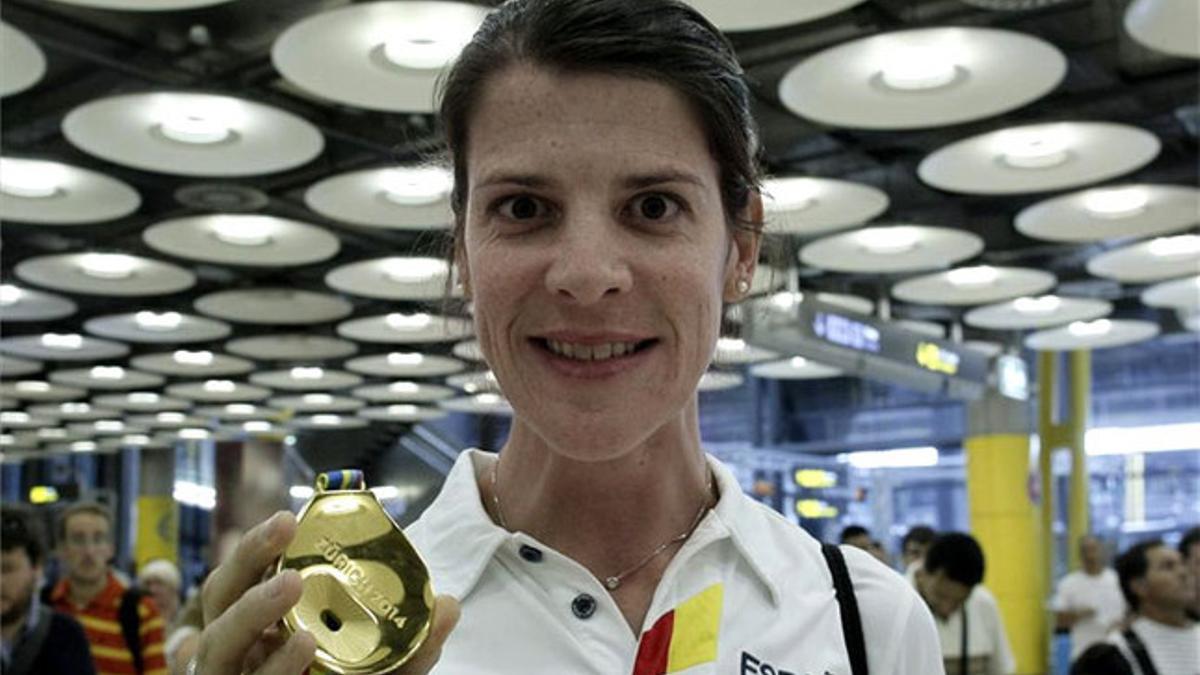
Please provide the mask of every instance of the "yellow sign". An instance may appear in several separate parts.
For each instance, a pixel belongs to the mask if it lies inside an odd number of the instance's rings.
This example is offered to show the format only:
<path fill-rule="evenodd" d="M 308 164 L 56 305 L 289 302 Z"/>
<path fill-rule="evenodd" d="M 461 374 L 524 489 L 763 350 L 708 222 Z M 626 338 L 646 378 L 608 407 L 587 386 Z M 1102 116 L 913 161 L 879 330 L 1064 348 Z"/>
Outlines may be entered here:
<path fill-rule="evenodd" d="M 959 371 L 960 356 L 953 352 L 942 348 L 935 343 L 927 342 L 920 342 L 916 349 L 916 362 L 922 367 L 932 371 L 953 375 Z"/>
<path fill-rule="evenodd" d="M 172 495 L 142 495 L 137 498 L 137 535 L 134 554 L 137 563 L 141 565 L 156 558 L 161 558 L 173 561 L 178 559 L 178 510 Z"/>
<path fill-rule="evenodd" d="M 837 475 L 833 472 L 817 469 L 797 469 L 794 474 L 794 479 L 797 485 L 804 488 L 817 489 L 833 487 L 837 485 Z"/>
<path fill-rule="evenodd" d="M 813 519 L 825 519 L 837 517 L 839 513 L 838 509 L 821 500 L 807 499 L 796 500 L 795 507 L 797 514 L 804 518 Z"/>
<path fill-rule="evenodd" d="M 29 492 L 29 501 L 33 504 L 44 504 L 57 502 L 59 498 L 56 488 L 49 486 L 32 486 Z"/>

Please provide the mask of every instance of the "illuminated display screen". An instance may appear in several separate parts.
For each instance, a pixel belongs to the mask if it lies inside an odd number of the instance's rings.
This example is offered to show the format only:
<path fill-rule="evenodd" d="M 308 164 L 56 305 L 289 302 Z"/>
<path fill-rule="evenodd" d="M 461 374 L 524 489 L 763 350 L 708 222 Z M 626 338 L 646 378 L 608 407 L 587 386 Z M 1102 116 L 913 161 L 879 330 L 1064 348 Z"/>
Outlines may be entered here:
<path fill-rule="evenodd" d="M 880 331 L 871 325 L 839 315 L 825 312 L 816 312 L 813 321 L 813 331 L 819 337 L 829 342 L 846 348 L 874 353 L 880 353 L 881 349 Z"/>

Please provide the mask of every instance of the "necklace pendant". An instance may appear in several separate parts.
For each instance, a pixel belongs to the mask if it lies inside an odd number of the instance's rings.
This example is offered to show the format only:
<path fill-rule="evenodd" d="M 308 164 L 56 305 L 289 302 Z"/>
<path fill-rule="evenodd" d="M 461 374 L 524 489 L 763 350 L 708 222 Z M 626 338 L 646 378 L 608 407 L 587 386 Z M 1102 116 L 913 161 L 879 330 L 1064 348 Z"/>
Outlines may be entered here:
<path fill-rule="evenodd" d="M 616 577 L 607 577 L 604 582 L 605 587 L 610 590 L 614 590 L 618 588 L 621 582 L 620 578 Z"/>

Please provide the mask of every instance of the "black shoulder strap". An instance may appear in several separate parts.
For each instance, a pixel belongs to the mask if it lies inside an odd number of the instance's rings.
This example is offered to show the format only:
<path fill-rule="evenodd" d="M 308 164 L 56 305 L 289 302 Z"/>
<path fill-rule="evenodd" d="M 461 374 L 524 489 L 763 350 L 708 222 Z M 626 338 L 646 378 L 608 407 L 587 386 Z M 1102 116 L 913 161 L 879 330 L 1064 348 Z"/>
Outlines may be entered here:
<path fill-rule="evenodd" d="M 139 606 L 142 596 L 136 589 L 127 589 L 122 596 L 119 611 L 119 621 L 124 641 L 131 654 L 135 671 L 139 675 L 144 672 L 144 665 L 140 632 L 140 623 Z"/>
<path fill-rule="evenodd" d="M 1143 675 L 1159 675 L 1148 653 L 1144 644 L 1136 633 L 1130 627 L 1121 632 Z"/>
<path fill-rule="evenodd" d="M 4 671 L 6 675 L 31 675 L 34 663 L 38 655 L 40 654 L 50 632 L 53 613 L 47 606 L 43 605 L 38 608 L 38 613 L 33 630 L 27 635 L 16 643 L 9 666 Z M 27 620 L 35 618 L 27 617 Z"/>
<path fill-rule="evenodd" d="M 960 646 L 960 671 L 961 675 L 969 675 L 969 669 L 968 629 L 968 604 L 965 600 L 961 609 L 962 616 Z"/>
<path fill-rule="evenodd" d="M 837 602 L 839 606 L 844 639 L 850 660 L 852 675 L 869 675 L 860 615 L 851 580 L 843 555 L 838 546 L 830 544 L 822 544 L 822 551 L 833 578 Z"/>

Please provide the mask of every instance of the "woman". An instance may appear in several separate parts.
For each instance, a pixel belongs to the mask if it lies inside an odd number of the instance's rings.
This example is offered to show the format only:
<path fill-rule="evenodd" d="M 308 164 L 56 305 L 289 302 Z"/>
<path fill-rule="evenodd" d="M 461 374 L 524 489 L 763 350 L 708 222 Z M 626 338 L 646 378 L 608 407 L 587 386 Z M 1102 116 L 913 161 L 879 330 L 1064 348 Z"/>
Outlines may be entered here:
<path fill-rule="evenodd" d="M 755 268 L 762 219 L 756 137 L 740 68 L 726 40 L 693 10 L 672 0 L 516 0 L 494 12 L 464 51 L 445 85 L 441 111 L 454 166 L 455 260 L 474 307 L 479 342 L 515 412 L 510 436 L 501 454 L 463 452 L 439 497 L 408 533 L 429 564 L 436 587 L 462 603 L 462 622 L 451 632 L 458 604 L 440 597 L 433 637 L 405 673 L 537 673 L 850 673 L 848 649 L 830 575 L 815 539 L 741 494 L 734 476 L 700 448 L 696 387 L 713 354 L 724 304 L 745 297 Z M 218 570 L 204 592 L 209 617 L 218 617 L 202 639 L 198 673 L 236 672 L 248 653 L 250 672 L 279 644 L 274 635 L 255 641 L 299 597 L 299 581 L 289 574 L 255 586 L 262 569 L 286 545 L 295 524 L 283 513 L 249 534 L 233 562 Z M 872 673 L 940 674 L 940 653 L 929 613 L 903 580 L 859 551 L 846 551 Z M 297 672 L 312 655 L 311 637 L 295 636 L 258 672 Z"/>

